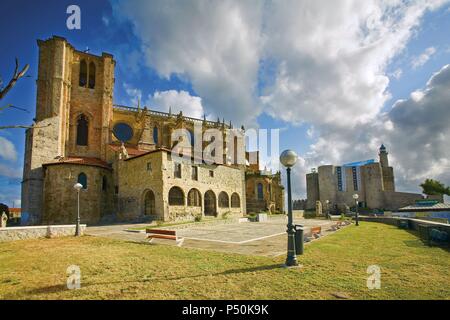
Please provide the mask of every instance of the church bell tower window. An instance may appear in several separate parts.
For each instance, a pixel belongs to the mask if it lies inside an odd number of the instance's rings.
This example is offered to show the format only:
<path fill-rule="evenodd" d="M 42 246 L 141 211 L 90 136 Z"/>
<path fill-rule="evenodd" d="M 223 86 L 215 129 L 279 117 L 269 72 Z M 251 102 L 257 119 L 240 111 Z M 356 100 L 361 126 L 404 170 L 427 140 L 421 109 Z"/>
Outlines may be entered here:
<path fill-rule="evenodd" d="M 88 75 L 87 68 L 87 64 L 85 60 L 81 60 L 80 64 L 79 79 L 79 86 L 81 87 L 85 87 L 87 83 L 87 73 Z"/>
<path fill-rule="evenodd" d="M 77 139 L 76 141 L 78 146 L 87 146 L 88 144 L 88 121 L 85 115 L 83 114 L 79 116 L 77 123 Z"/>

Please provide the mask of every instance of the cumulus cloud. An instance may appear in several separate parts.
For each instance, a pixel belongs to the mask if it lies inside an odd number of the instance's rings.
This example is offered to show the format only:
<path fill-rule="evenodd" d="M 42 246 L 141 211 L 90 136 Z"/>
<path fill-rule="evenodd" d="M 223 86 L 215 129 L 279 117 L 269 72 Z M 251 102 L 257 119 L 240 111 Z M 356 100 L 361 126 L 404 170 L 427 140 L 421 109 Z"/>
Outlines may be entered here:
<path fill-rule="evenodd" d="M 418 56 L 412 58 L 411 64 L 414 69 L 416 69 L 419 67 L 423 66 L 436 52 L 436 48 L 432 47 L 428 47 L 430 48 L 425 49 L 425 51 L 421 54 Z"/>
<path fill-rule="evenodd" d="M 227 118 L 237 123 L 253 123 L 260 112 L 254 98 L 258 74 L 260 44 L 261 36 L 260 29 L 263 1 L 174 1 L 162 0 L 160 1 L 127 1 L 114 4 L 114 14 L 128 19 L 133 24 L 136 35 L 141 39 L 143 52 L 145 53 L 147 65 L 157 70 L 159 74 L 168 78 L 175 74 L 190 81 L 196 94 L 202 97 L 203 104 L 208 114 Z"/>
<path fill-rule="evenodd" d="M 430 116 L 416 117 L 423 111 L 418 107 L 426 105 L 431 111 L 439 107 L 431 103 L 430 92 L 440 91 L 434 79 L 423 89 L 411 94 L 410 98 L 396 103 L 391 111 L 383 114 L 382 109 L 391 96 L 388 90 L 390 77 L 398 79 L 403 75 L 400 68 L 389 74 L 388 67 L 393 59 L 403 52 L 412 36 L 416 33 L 423 17 L 427 12 L 441 7 L 447 0 L 412 1 L 394 0 L 387 1 L 371 0 L 237 1 L 136 1 L 114 3 L 114 15 L 132 22 L 135 34 L 141 42 L 146 64 L 168 79 L 174 74 L 190 83 L 199 100 L 196 108 L 213 117 L 231 119 L 234 123 L 255 124 L 257 117 L 263 112 L 292 124 L 308 123 L 308 137 L 316 139 L 293 172 L 301 182 L 296 194 L 304 194 L 305 174 L 312 167 L 329 163 L 343 163 L 375 157 L 380 143 L 386 143 L 391 151 L 391 160 L 396 167 L 398 185 L 414 184 L 429 172 L 442 177 L 446 162 L 441 153 L 430 153 L 425 156 L 426 163 L 420 160 L 419 150 L 445 148 L 433 135 L 447 137 L 445 130 L 437 134 L 432 129 L 433 120 Z M 151 98 L 166 108 L 168 99 L 181 98 L 181 93 L 156 92 Z M 417 128 L 422 134 L 410 132 L 406 120 L 417 124 L 419 120 L 429 119 L 428 125 L 421 124 Z M 421 149 L 418 145 L 411 151 L 404 148 L 414 141 L 411 137 L 418 138 L 417 143 L 425 143 Z M 434 52 L 429 48 L 425 53 L 429 57 L 418 59 L 418 63 L 424 63 Z M 401 137 L 403 133 L 409 143 L 403 143 Z M 405 119 L 394 110 L 402 110 Z M 439 74 L 447 73 L 442 69 Z"/>
<path fill-rule="evenodd" d="M 202 103 L 202 98 L 195 96 L 191 96 L 188 92 L 184 91 L 168 90 L 170 91 L 157 91 L 152 95 L 149 96 L 146 103 L 151 109 L 155 109 L 167 112 L 170 110 L 175 114 L 179 113 L 181 110 L 183 113 L 183 115 L 192 117 L 197 118 L 202 118 L 204 114 Z"/>
<path fill-rule="evenodd" d="M 265 89 L 261 101 L 272 116 L 286 121 L 309 122 L 316 124 L 330 124 L 336 126 L 353 126 L 359 123 L 367 123 L 374 119 L 390 96 L 387 91 L 389 80 L 385 69 L 393 57 L 402 52 L 424 13 L 429 9 L 435 8 L 442 1 L 417 1 L 413 2 L 395 1 L 315 1 L 286 1 L 269 3 L 264 31 L 266 38 L 264 54 L 277 62 L 276 77 L 274 83 Z"/>
<path fill-rule="evenodd" d="M 3 137 L 0 136 L 0 158 L 2 158 L 9 161 L 16 161 L 17 159 L 17 152 L 15 147 L 13 143 L 7 139 Z"/>
<path fill-rule="evenodd" d="M 423 89 L 414 92 L 409 99 L 397 101 L 388 112 L 378 115 L 371 124 L 357 125 L 351 130 L 336 128 L 324 127 L 317 142 L 311 145 L 309 152 L 305 156 L 306 161 L 298 165 L 294 172 L 297 183 L 295 193 L 300 197 L 304 197 L 306 184 L 304 174 L 310 172 L 311 168 L 326 164 L 340 164 L 373 158 L 377 159 L 378 148 L 383 143 L 388 147 L 390 163 L 394 168 L 397 189 L 401 191 L 420 192 L 419 184 L 427 178 L 432 178 L 440 180 L 450 186 L 450 149 L 447 144 L 450 139 L 450 127 L 448 123 L 450 118 L 450 65 L 447 65 L 433 75 Z"/>

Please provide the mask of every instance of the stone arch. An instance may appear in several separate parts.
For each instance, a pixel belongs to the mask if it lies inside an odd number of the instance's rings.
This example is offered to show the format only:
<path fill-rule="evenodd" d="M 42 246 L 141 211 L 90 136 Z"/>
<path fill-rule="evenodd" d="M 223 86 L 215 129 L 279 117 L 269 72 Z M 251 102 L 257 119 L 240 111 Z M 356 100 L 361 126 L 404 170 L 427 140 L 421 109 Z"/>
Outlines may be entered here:
<path fill-rule="evenodd" d="M 219 207 L 222 208 L 229 208 L 229 197 L 227 193 L 223 191 L 219 193 Z"/>
<path fill-rule="evenodd" d="M 216 197 L 215 193 L 211 190 L 209 190 L 205 193 L 204 198 L 204 212 L 205 216 L 215 216 L 217 213 Z"/>
<path fill-rule="evenodd" d="M 152 131 L 153 139 L 154 144 L 159 145 L 159 130 L 157 126 L 155 125 L 153 128 L 153 133 Z"/>
<path fill-rule="evenodd" d="M 83 187 L 83 189 L 87 189 L 88 185 L 88 181 L 87 176 L 84 172 L 82 172 L 78 175 L 77 182 L 80 183 Z"/>
<path fill-rule="evenodd" d="M 94 63 L 94 62 L 91 61 L 89 64 L 88 81 L 88 86 L 90 89 L 94 89 L 95 88 L 96 78 L 96 67 Z"/>
<path fill-rule="evenodd" d="M 195 188 L 193 188 L 188 192 L 187 203 L 188 206 L 201 207 L 201 194 L 199 190 Z"/>
<path fill-rule="evenodd" d="M 240 208 L 240 199 L 239 195 L 235 192 L 231 195 L 231 207 L 234 208 Z"/>
<path fill-rule="evenodd" d="M 102 191 L 107 191 L 108 187 L 108 183 L 106 175 L 103 175 L 102 178 Z"/>
<path fill-rule="evenodd" d="M 180 187 L 176 186 L 173 186 L 169 191 L 168 197 L 169 199 L 169 205 L 178 206 L 184 206 L 185 204 L 185 196 L 183 191 Z"/>
<path fill-rule="evenodd" d="M 143 197 L 142 214 L 145 216 L 149 216 L 154 215 L 156 214 L 155 207 L 155 195 L 153 191 L 151 190 L 147 190 L 143 192 Z"/>
<path fill-rule="evenodd" d="M 89 130 L 89 124 L 88 117 L 83 113 L 77 117 L 76 125 L 77 124 L 76 140 L 76 144 L 80 146 L 87 146 L 88 144 Z"/>
<path fill-rule="evenodd" d="M 87 83 L 88 75 L 87 64 L 85 60 L 84 59 L 80 61 L 79 74 L 79 86 L 82 87 L 86 87 Z"/>

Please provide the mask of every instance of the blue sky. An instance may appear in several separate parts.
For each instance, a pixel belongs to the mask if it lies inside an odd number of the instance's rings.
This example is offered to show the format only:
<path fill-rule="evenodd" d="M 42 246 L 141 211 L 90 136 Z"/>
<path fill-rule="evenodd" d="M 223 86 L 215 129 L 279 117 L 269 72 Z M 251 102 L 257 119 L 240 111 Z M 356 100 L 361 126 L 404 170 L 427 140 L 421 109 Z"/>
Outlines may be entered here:
<path fill-rule="evenodd" d="M 390 11 L 376 1 L 367 1 L 366 7 L 353 1 L 349 12 L 320 1 L 286 1 L 280 4 L 258 1 L 243 4 L 236 1 L 211 2 L 155 1 L 35 1 L 3 1 L 0 5 L 0 30 L 2 42 L 0 53 L 0 76 L 7 82 L 14 69 L 14 60 L 17 56 L 21 64 L 30 63 L 29 78 L 23 78 L 1 103 L 5 105 L 10 103 L 30 111 L 25 112 L 9 109 L 0 113 L 0 125 L 31 124 L 35 110 L 38 51 L 36 41 L 56 35 L 63 36 L 80 51 L 89 48 L 92 54 L 112 53 L 117 61 L 114 103 L 131 105 L 139 95 L 143 103 L 154 109 L 167 110 L 169 104 L 175 103 L 186 112 L 205 113 L 212 119 L 223 118 L 239 126 L 280 129 L 280 149 L 292 148 L 301 156 L 296 172 L 295 197 L 305 197 L 304 174 L 321 163 L 343 163 L 376 157 L 378 142 L 386 142 L 395 166 L 398 185 L 405 191 L 419 191 L 417 184 L 425 177 L 434 177 L 450 183 L 448 163 L 441 159 L 450 158 L 448 153 L 425 157 L 409 156 L 398 129 L 403 125 L 392 120 L 395 129 L 388 128 L 380 133 L 380 127 L 392 118 L 389 113 L 398 99 L 411 100 L 411 92 L 425 89 L 430 78 L 450 62 L 450 5 L 444 1 L 418 2 L 410 7 L 397 5 L 393 23 L 386 23 Z M 24 129 L 0 130 L 0 201 L 9 204 L 20 199 L 20 186 L 24 147 Z M 81 9 L 81 30 L 68 30 L 66 26 L 66 7 L 76 3 Z M 438 147 L 434 133 L 430 130 L 429 135 L 421 135 L 416 148 L 428 143 Z M 315 21 L 311 23 L 303 13 L 309 10 Z M 374 27 L 361 36 L 362 31 L 373 22 Z M 6 149 L 11 143 L 14 149 L 5 156 Z M 359 17 L 359 24 L 350 23 L 354 17 Z M 449 149 L 444 142 L 441 147 Z"/>

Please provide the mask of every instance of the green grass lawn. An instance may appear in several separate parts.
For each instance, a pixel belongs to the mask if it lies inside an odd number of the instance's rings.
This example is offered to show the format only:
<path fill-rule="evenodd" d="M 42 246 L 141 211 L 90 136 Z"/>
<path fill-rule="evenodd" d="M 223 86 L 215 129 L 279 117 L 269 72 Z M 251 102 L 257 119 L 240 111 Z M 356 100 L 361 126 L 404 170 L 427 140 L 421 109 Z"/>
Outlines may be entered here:
<path fill-rule="evenodd" d="M 415 235 L 391 226 L 363 221 L 359 227 L 351 226 L 306 246 L 304 255 L 300 257 L 302 269 L 287 269 L 279 267 L 284 261 L 284 256 L 277 259 L 229 254 L 159 245 L 139 244 L 93 237 L 28 240 L 0 244 L 0 299 L 333 299 L 333 293 L 343 293 L 354 299 L 450 299 L 450 257 L 448 249 L 425 246 Z M 69 291 L 66 287 L 66 268 L 73 264 L 80 266 L 82 275 L 81 289 Z M 374 264 L 381 267 L 381 290 L 370 290 L 366 287 L 367 267 Z"/>

